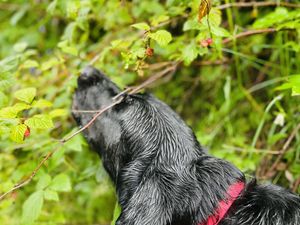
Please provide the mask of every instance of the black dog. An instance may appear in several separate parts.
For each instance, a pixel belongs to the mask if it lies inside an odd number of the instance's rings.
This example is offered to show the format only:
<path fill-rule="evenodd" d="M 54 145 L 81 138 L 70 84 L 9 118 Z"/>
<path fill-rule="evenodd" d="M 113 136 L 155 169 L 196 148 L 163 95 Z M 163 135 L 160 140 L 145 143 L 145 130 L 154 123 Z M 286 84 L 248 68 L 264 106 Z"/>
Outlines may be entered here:
<path fill-rule="evenodd" d="M 117 221 L 117 225 L 217 225 L 300 225 L 300 198 L 292 193 L 280 187 L 272 185 L 258 185 L 254 182 L 246 183 L 243 173 L 228 162 L 209 155 L 205 152 L 196 139 L 192 131 L 171 108 L 151 95 L 134 94 L 125 96 L 123 101 L 101 115 L 84 133 L 89 143 L 101 156 L 105 168 L 115 183 L 119 200 L 122 210 L 121 214 Z M 113 97 L 120 93 L 120 89 L 99 71 L 91 67 L 87 67 L 78 79 L 78 88 L 74 96 L 73 109 L 80 110 L 97 110 L 113 103 Z M 74 113 L 74 117 L 80 126 L 87 124 L 94 114 L 80 113 Z"/>

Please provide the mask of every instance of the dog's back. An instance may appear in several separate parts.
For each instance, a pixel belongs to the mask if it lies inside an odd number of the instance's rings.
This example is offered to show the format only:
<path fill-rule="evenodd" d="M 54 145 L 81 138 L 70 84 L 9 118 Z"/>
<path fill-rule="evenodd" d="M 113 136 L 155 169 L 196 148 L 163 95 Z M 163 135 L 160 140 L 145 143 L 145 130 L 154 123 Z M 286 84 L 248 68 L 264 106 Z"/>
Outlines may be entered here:
<path fill-rule="evenodd" d="M 123 101 L 106 112 L 85 132 L 87 140 L 102 158 L 104 166 L 115 183 L 122 211 L 117 223 L 119 225 L 220 225 L 300 225 L 300 198 L 285 189 L 272 185 L 258 185 L 253 182 L 247 185 L 242 172 L 228 162 L 208 155 L 197 141 L 191 129 L 181 120 L 179 116 L 164 103 L 152 96 L 146 95 L 129 95 L 124 97 Z M 96 110 L 103 107 L 112 102 L 112 98 L 120 93 L 118 87 L 96 69 L 90 67 L 84 71 L 78 82 L 78 87 L 74 100 L 74 107 L 78 110 Z M 79 125 L 84 125 L 93 118 L 91 114 L 74 114 Z"/>

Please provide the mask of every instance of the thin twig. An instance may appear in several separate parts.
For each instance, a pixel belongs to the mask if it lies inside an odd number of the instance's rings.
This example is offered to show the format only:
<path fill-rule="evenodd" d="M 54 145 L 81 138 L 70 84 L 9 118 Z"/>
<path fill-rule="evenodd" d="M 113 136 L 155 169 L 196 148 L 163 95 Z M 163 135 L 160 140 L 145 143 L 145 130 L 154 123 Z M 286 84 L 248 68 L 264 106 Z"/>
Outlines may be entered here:
<path fill-rule="evenodd" d="M 134 94 L 138 92 L 150 84 L 166 75 L 170 72 L 175 72 L 175 71 L 177 67 L 180 62 L 176 62 L 171 66 L 160 72 L 159 72 L 151 77 L 147 80 L 138 86 L 134 88 L 128 88 L 117 95 L 112 99 L 113 103 L 101 109 L 96 111 L 88 110 L 83 110 L 90 113 L 96 113 L 90 121 L 84 126 L 80 129 L 69 136 L 65 138 L 60 139 L 58 142 L 62 144 L 62 145 L 77 135 L 85 130 L 93 124 L 97 118 L 105 112 L 121 102 L 124 98 L 123 94 L 127 93 L 132 94 Z M 13 188 L 6 192 L 1 195 L 0 196 L 0 201 L 2 200 L 8 195 L 30 183 L 30 182 L 34 177 L 40 169 L 46 162 L 59 148 L 57 148 L 52 151 L 48 153 L 45 157 L 38 165 L 30 175 L 26 178 L 14 186 Z M 77 112 L 82 112 L 79 110 L 77 110 Z M 72 111 L 76 113 L 76 110 Z"/>
<path fill-rule="evenodd" d="M 26 178 L 17 184 L 10 190 L 0 196 L 0 201 L 4 199 L 7 195 L 24 186 L 28 184 L 33 178 L 39 170 L 44 164 L 58 149 L 57 147 L 56 149 L 48 153 L 44 158 L 38 165 L 30 175 L 30 176 Z"/>
<path fill-rule="evenodd" d="M 215 8 L 223 10 L 224 9 L 234 7 L 242 8 L 249 7 L 258 7 L 275 6 L 283 6 L 293 8 L 300 8 L 300 4 L 284 2 L 278 2 L 280 1 L 274 2 L 270 2 L 272 1 L 266 2 L 257 2 L 254 1 L 250 2 L 241 2 L 229 3 L 218 6 Z"/>
<path fill-rule="evenodd" d="M 280 153 L 277 158 L 273 164 L 267 172 L 266 175 L 270 174 L 271 172 L 275 170 L 278 165 L 283 157 L 284 154 L 288 151 L 288 147 L 289 147 L 293 139 L 294 139 L 298 132 L 300 128 L 300 122 L 294 129 L 288 138 L 284 145 L 280 151 Z"/>
<path fill-rule="evenodd" d="M 123 99 L 122 95 L 120 98 L 111 104 L 98 111 L 98 112 L 87 124 L 77 131 L 70 135 L 70 136 L 60 140 L 61 143 L 65 143 L 66 142 L 72 138 L 86 129 L 102 114 L 114 106 L 120 103 Z"/>
<path fill-rule="evenodd" d="M 238 33 L 240 34 L 235 35 L 232 37 L 227 38 L 222 41 L 222 44 L 226 44 L 230 42 L 235 39 L 241 38 L 246 36 L 257 35 L 255 34 L 270 33 L 278 31 L 274 28 L 266 28 L 266 29 L 250 30 L 244 32 Z"/>
<path fill-rule="evenodd" d="M 252 153 L 263 154 L 277 155 L 281 154 L 281 151 L 274 151 L 266 149 L 252 149 L 251 151 Z M 232 151 L 243 152 L 247 152 L 245 153 L 249 152 L 249 149 L 247 149 L 235 146 L 223 145 L 223 147 L 227 150 Z"/>

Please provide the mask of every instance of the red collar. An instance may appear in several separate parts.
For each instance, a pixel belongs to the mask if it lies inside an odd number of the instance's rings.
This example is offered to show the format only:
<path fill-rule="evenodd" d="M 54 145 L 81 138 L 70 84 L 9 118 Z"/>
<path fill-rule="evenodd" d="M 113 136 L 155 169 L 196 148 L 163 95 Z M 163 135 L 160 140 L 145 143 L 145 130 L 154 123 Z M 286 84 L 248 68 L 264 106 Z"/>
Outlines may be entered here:
<path fill-rule="evenodd" d="M 245 186 L 245 183 L 243 182 L 237 182 L 229 186 L 227 193 L 227 197 L 223 200 L 220 201 L 217 208 L 216 209 L 214 214 L 209 216 L 205 223 L 200 223 L 197 225 L 217 225 L 222 220 L 229 209 L 234 202 L 243 190 Z"/>

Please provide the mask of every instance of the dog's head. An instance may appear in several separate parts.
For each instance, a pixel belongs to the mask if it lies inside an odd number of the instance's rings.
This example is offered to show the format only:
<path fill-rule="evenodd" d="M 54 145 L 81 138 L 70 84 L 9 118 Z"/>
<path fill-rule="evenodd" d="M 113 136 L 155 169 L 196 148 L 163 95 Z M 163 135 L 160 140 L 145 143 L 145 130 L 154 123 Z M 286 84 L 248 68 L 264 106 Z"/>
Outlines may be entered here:
<path fill-rule="evenodd" d="M 180 154 L 180 149 L 197 149 L 198 143 L 189 127 L 182 121 L 176 113 L 165 104 L 149 94 L 135 94 L 131 95 L 125 95 L 121 103 L 116 105 L 101 115 L 97 119 L 89 128 L 84 131 L 84 134 L 89 143 L 102 157 L 104 165 L 113 178 L 117 170 L 129 161 L 132 161 L 139 157 L 150 158 L 157 154 L 158 148 L 166 148 L 164 153 L 169 155 L 164 155 L 164 160 L 176 160 L 176 154 Z M 86 67 L 78 79 L 78 87 L 74 96 L 73 102 L 74 118 L 80 126 L 83 126 L 91 120 L 95 114 L 88 112 L 75 112 L 85 110 L 89 111 L 98 110 L 107 106 L 113 103 L 113 97 L 121 93 L 120 89 L 108 78 L 98 70 L 92 67 Z M 180 157 L 186 157 L 182 153 Z M 171 149 L 174 152 L 170 153 Z"/>

